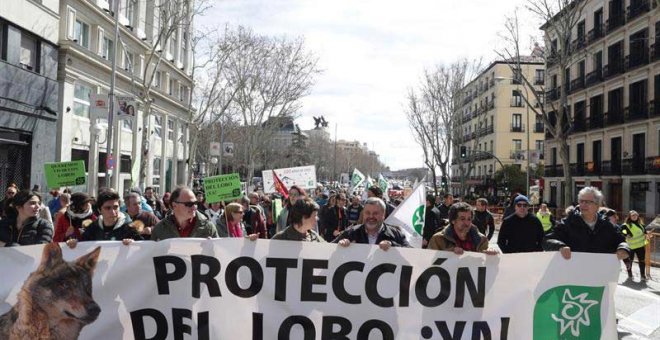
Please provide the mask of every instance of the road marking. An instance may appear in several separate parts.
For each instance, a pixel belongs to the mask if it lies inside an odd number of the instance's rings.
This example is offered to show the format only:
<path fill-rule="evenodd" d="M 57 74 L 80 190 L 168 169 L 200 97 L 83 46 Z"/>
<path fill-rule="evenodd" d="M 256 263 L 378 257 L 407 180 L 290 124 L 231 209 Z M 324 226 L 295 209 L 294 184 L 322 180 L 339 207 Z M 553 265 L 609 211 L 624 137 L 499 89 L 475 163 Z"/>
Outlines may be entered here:
<path fill-rule="evenodd" d="M 623 286 L 618 286 L 617 289 L 625 290 L 625 294 L 632 294 L 643 295 L 645 299 L 649 299 L 654 302 L 642 308 L 627 316 L 617 313 L 616 315 L 619 320 L 618 326 L 634 332 L 634 333 L 643 335 L 647 337 L 660 327 L 660 298 L 646 292 L 642 292 Z"/>

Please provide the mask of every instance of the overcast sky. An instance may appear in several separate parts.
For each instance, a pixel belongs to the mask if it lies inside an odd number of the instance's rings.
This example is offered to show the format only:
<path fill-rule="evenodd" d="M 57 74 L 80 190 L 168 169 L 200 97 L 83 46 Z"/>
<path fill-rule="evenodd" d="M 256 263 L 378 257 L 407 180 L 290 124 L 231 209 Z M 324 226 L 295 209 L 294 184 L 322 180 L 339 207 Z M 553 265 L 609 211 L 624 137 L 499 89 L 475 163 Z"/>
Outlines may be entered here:
<path fill-rule="evenodd" d="M 449 63 L 461 57 L 482 58 L 485 66 L 495 58 L 494 49 L 502 45 L 501 33 L 504 27 L 505 16 L 510 14 L 525 0 L 409 0 L 405 1 L 377 0 L 217 0 L 215 7 L 198 20 L 198 26 L 222 26 L 226 23 L 233 27 L 240 25 L 252 28 L 257 33 L 278 36 L 304 36 L 307 48 L 319 57 L 319 67 L 323 70 L 309 96 L 304 99 L 301 115 L 297 122 L 303 130 L 314 127 L 312 116 L 323 115 L 330 124 L 329 132 L 333 137 L 336 123 L 339 139 L 358 140 L 377 152 L 383 162 L 394 170 L 423 166 L 422 152 L 412 137 L 404 111 L 405 97 L 408 89 L 417 85 L 424 68 L 430 68 L 439 63 Z M 538 23 L 522 9 L 519 16 L 524 25 L 525 37 L 535 34 Z M 531 39 L 526 38 L 525 44 L 529 46 Z"/>

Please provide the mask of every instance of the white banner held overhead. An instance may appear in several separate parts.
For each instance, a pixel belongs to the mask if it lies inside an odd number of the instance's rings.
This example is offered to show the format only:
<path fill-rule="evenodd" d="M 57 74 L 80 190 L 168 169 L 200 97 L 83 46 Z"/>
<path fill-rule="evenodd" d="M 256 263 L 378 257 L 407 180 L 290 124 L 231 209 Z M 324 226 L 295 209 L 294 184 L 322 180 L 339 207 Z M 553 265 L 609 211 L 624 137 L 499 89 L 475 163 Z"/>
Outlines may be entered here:
<path fill-rule="evenodd" d="M 290 189 L 293 184 L 304 189 L 314 189 L 316 186 L 316 169 L 314 165 L 297 167 L 290 168 L 274 169 L 274 171 L 287 188 Z M 274 185 L 272 170 L 271 169 L 262 171 L 264 193 L 272 193 L 276 192 Z"/>
<path fill-rule="evenodd" d="M 540 340 L 575 339 L 588 340 L 617 338 L 613 297 L 619 269 L 615 255 L 574 253 L 571 260 L 564 260 L 558 252 L 516 254 L 492 256 L 468 252 L 461 256 L 442 251 L 394 248 L 384 252 L 377 246 L 354 244 L 346 248 L 333 244 L 263 240 L 236 239 L 180 239 L 138 242 L 125 246 L 118 242 L 80 242 L 76 249 L 63 248 L 59 254 L 55 244 L 32 246 L 0 248 L 0 267 L 5 271 L 0 286 L 0 314 L 6 313 L 21 300 L 17 320 L 7 319 L 0 338 L 7 338 L 7 331 L 48 331 L 49 323 L 82 325 L 79 339 L 228 339 L 237 340 L 346 338 L 351 339 L 523 339 Z M 29 308 L 44 308 L 40 304 L 58 306 L 45 315 Z M 24 283 L 31 286 L 31 294 L 19 294 Z M 31 318 L 19 313 L 32 313 L 43 317 Z"/>

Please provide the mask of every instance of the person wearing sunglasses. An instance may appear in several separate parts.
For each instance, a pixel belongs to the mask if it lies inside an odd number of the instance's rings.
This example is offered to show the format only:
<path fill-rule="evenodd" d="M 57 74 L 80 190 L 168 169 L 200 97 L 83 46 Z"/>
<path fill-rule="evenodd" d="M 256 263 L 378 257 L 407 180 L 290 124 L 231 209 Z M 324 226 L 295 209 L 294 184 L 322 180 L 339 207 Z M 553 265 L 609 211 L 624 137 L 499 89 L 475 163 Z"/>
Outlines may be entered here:
<path fill-rule="evenodd" d="M 530 201 L 525 195 L 518 195 L 514 200 L 514 213 L 503 220 L 498 236 L 498 245 L 503 253 L 514 253 L 542 251 L 542 243 L 544 235 L 543 227 L 538 218 L 528 211 Z"/>
<path fill-rule="evenodd" d="M 249 234 L 246 228 L 246 225 L 243 220 L 243 217 L 246 211 L 244 207 L 241 203 L 234 202 L 227 205 L 224 211 L 218 219 L 218 234 L 220 238 L 233 237 L 246 237 L 253 241 L 259 238 L 259 234 L 255 233 Z"/>
<path fill-rule="evenodd" d="M 566 260 L 570 259 L 572 251 L 592 253 L 616 253 L 618 259 L 623 260 L 630 257 L 631 251 L 622 233 L 609 221 L 597 213 L 603 202 L 603 195 L 599 189 L 591 186 L 580 189 L 578 196 L 578 206 L 556 225 L 554 229 L 544 238 L 543 247 L 545 251 L 559 251 Z"/>
<path fill-rule="evenodd" d="M 151 235 L 151 239 L 157 241 L 172 238 L 186 237 L 197 238 L 218 238 L 218 233 L 215 224 L 211 221 L 202 213 L 197 210 L 197 198 L 194 192 L 189 188 L 185 186 L 179 186 L 170 195 L 171 213 L 154 226 Z"/>

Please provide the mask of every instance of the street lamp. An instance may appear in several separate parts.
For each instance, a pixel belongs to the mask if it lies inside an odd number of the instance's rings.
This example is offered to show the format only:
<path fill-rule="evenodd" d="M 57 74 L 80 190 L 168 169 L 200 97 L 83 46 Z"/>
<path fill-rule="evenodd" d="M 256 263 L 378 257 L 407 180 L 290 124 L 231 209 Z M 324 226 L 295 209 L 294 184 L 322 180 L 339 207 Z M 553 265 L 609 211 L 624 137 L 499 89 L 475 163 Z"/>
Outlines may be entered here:
<path fill-rule="evenodd" d="M 216 174 L 217 172 L 217 166 L 219 159 L 218 161 L 218 157 L 214 157 L 216 156 L 212 157 L 210 161 L 213 166 L 213 171 L 211 171 L 212 174 Z"/>
<path fill-rule="evenodd" d="M 526 151 L 526 195 L 530 196 L 529 195 L 530 185 L 529 186 L 530 180 L 530 129 L 531 127 L 529 121 L 530 112 L 529 107 L 529 103 L 525 103 L 526 107 L 526 120 L 527 124 L 526 137 L 527 150 Z M 520 82 L 523 80 L 521 79 L 509 78 L 505 77 L 495 77 L 494 79 L 497 81 L 508 80 L 512 80 Z M 527 86 L 523 84 L 523 88 L 525 92 L 525 98 L 528 99 L 522 102 L 528 102 L 529 98 Z M 518 83 L 516 87 L 519 93 L 520 84 Z M 522 69 L 517 70 L 521 73 L 521 77 L 522 79 Z"/>

